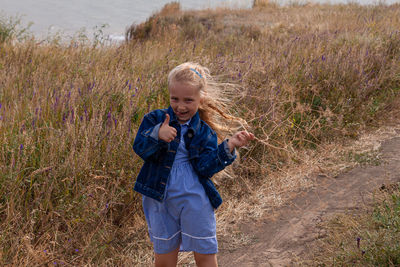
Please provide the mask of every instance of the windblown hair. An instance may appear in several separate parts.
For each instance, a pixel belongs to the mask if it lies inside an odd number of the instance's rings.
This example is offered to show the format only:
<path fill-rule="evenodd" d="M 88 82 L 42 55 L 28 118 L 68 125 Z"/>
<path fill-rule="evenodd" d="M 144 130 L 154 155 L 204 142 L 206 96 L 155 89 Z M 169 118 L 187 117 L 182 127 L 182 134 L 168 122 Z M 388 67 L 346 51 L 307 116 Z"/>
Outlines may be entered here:
<path fill-rule="evenodd" d="M 210 74 L 209 69 L 193 62 L 186 62 L 175 67 L 168 75 L 168 86 L 171 87 L 176 82 L 186 83 L 200 90 L 201 102 L 199 109 L 200 118 L 210 126 L 217 134 L 219 140 L 223 140 L 226 136 L 228 134 L 247 123 L 242 119 L 230 114 L 227 107 L 228 99 L 221 97 L 222 93 L 226 93 L 233 88 L 231 84 L 216 82 Z"/>

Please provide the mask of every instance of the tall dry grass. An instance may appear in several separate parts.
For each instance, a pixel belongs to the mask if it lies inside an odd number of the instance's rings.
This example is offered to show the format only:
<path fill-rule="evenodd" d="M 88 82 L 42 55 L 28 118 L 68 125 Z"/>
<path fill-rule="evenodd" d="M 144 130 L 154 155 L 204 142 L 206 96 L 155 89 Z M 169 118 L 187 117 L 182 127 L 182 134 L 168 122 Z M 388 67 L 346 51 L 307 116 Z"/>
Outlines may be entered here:
<path fill-rule="evenodd" d="M 325 143 L 356 136 L 363 128 L 376 125 L 389 113 L 398 107 L 393 104 L 400 90 L 400 6 L 323 5 L 282 7 L 268 6 L 262 9 L 185 12 L 171 4 L 168 10 L 155 15 L 142 25 L 134 25 L 126 32 L 130 42 L 117 46 L 93 46 L 75 41 L 68 44 L 57 43 L 39 44 L 34 39 L 20 43 L 5 41 L 0 44 L 0 243 L 1 265 L 33 266 L 47 264 L 84 265 L 147 265 L 151 259 L 146 227 L 141 210 L 140 196 L 131 190 L 142 161 L 132 152 L 131 146 L 142 117 L 147 111 L 168 106 L 167 74 L 174 66 L 185 61 L 196 61 L 208 67 L 221 81 L 240 85 L 241 92 L 232 97 L 231 112 L 246 119 L 258 139 L 242 152 L 241 165 L 235 167 L 236 179 L 225 178 L 219 181 L 219 188 L 226 202 L 248 196 L 252 192 L 245 190 L 267 182 L 269 174 L 286 166 L 301 163 L 298 152 L 305 149 L 316 149 Z"/>

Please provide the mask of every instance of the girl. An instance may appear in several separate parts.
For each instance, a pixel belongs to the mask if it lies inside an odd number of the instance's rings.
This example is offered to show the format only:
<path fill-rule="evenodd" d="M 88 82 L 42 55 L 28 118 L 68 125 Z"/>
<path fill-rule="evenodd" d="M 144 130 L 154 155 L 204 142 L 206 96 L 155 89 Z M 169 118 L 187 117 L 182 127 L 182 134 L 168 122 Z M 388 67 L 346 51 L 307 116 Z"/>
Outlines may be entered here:
<path fill-rule="evenodd" d="M 226 114 L 222 102 L 212 94 L 218 88 L 218 84 L 212 82 L 208 69 L 195 63 L 187 62 L 176 67 L 169 73 L 168 82 L 170 101 L 169 109 L 155 110 L 145 115 L 137 133 L 133 146 L 134 151 L 144 160 L 144 164 L 137 178 L 134 189 L 143 195 L 143 207 L 148 227 L 150 238 L 153 244 L 155 253 L 155 266 L 176 266 L 179 251 L 193 251 L 197 266 L 217 266 L 216 254 L 218 249 L 216 235 L 216 224 L 214 210 L 221 204 L 222 200 L 210 178 L 216 173 L 222 170 L 233 162 L 236 157 L 234 149 L 246 145 L 248 141 L 254 139 L 254 135 L 245 131 L 240 131 L 218 145 L 217 134 L 221 136 L 225 129 L 217 118 L 222 117 L 229 120 L 236 119 Z"/>

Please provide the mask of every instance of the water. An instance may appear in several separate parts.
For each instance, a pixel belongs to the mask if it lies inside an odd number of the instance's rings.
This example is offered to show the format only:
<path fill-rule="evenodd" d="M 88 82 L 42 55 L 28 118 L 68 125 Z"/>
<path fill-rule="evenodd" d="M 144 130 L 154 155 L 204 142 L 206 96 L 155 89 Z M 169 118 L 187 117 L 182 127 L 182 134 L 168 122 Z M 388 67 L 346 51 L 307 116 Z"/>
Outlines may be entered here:
<path fill-rule="evenodd" d="M 122 40 L 126 29 L 133 23 L 140 23 L 144 21 L 155 12 L 160 10 L 166 4 L 173 0 L 0 0 L 0 9 L 2 17 L 21 17 L 22 25 L 25 26 L 32 22 L 30 30 L 38 39 L 57 34 L 61 36 L 76 36 L 79 31 L 92 39 L 95 35 L 108 36 L 115 40 Z M 226 6 L 244 8 L 250 8 L 253 0 L 180 0 L 181 9 L 195 9 L 214 8 L 218 6 Z M 374 4 L 378 0 L 357 0 L 362 4 Z M 331 0 L 330 3 L 345 3 L 350 0 Z M 386 0 L 387 4 L 398 2 L 399 0 Z M 277 0 L 282 4 L 291 0 Z M 330 0 L 314 0 L 312 1 L 326 2 Z"/>
<path fill-rule="evenodd" d="M 1 14 L 7 17 L 20 17 L 23 25 L 27 25 L 32 22 L 30 29 L 37 37 L 41 38 L 58 33 L 64 36 L 72 36 L 79 32 L 84 32 L 88 35 L 93 35 L 94 33 L 108 35 L 116 39 L 124 37 L 125 29 L 134 23 L 140 23 L 144 21 L 155 12 L 160 10 L 165 4 L 171 2 L 171 0 L 71 0 L 0 0 L 0 8 Z M 210 1 L 188 0 L 180 0 L 181 9 L 200 9 L 225 5 L 246 8 L 250 7 L 251 1 L 214 0 Z"/>

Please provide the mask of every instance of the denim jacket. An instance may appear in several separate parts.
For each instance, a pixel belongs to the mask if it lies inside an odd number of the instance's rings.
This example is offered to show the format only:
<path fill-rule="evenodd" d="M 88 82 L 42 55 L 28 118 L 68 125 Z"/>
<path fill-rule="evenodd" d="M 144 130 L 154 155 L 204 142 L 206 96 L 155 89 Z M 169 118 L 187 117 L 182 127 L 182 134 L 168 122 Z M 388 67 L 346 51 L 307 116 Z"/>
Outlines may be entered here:
<path fill-rule="evenodd" d="M 164 198 L 165 190 L 169 176 L 180 141 L 180 133 L 181 127 L 171 107 L 164 109 L 155 110 L 145 115 L 140 126 L 133 144 L 133 150 L 145 161 L 140 171 L 135 184 L 134 190 L 144 195 L 157 200 L 161 202 Z M 189 160 L 193 167 L 212 205 L 216 209 L 222 202 L 221 197 L 210 178 L 216 173 L 222 170 L 233 162 L 236 157 L 235 153 L 230 154 L 227 144 L 227 139 L 218 146 L 216 133 L 205 122 L 201 120 L 198 111 L 191 119 L 189 123 L 189 129 L 183 137 L 189 154 Z M 170 117 L 170 121 L 169 125 L 177 130 L 177 134 L 174 140 L 168 143 L 158 138 L 158 133 L 161 125 L 165 119 L 167 112 Z"/>

